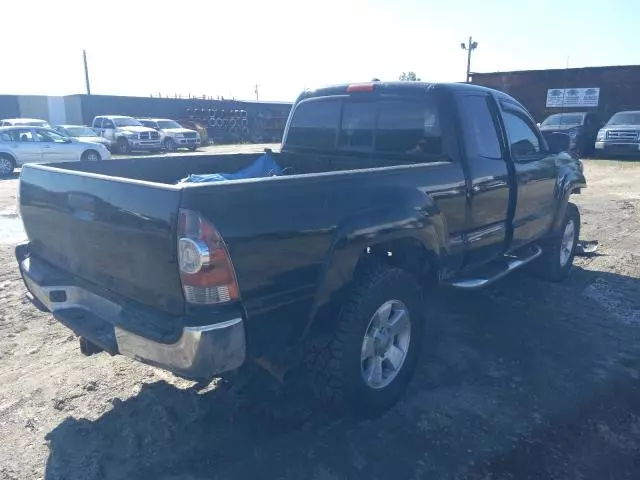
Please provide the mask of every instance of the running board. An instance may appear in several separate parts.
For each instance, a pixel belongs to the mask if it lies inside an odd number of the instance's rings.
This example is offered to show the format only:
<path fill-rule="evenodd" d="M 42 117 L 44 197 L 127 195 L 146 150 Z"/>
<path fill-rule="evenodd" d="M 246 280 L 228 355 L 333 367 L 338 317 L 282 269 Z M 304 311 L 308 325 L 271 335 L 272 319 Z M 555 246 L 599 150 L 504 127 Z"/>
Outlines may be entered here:
<path fill-rule="evenodd" d="M 536 245 L 528 245 L 518 250 L 503 256 L 487 264 L 470 271 L 462 273 L 460 276 L 444 282 L 442 284 L 461 289 L 478 289 L 486 286 L 529 263 L 539 257 L 542 253 L 542 249 Z"/>

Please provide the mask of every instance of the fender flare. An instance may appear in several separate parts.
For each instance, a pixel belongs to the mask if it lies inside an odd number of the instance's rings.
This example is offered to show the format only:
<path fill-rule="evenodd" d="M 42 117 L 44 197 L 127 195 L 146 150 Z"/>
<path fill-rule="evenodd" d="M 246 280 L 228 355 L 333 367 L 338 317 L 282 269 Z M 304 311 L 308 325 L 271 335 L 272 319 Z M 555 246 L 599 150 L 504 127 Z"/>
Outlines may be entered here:
<path fill-rule="evenodd" d="M 551 230 L 556 231 L 561 227 L 561 223 L 564 217 L 571 195 L 583 188 L 586 188 L 586 180 L 582 172 L 573 168 L 565 169 L 559 177 L 556 190 L 557 204 Z"/>
<path fill-rule="evenodd" d="M 336 295 L 351 282 L 360 261 L 367 252 L 367 248 L 396 241 L 407 240 L 422 247 L 436 262 L 446 247 L 444 240 L 446 236 L 446 224 L 440 212 L 436 211 L 429 212 L 419 211 L 414 208 L 406 208 L 401 210 L 369 212 L 347 220 L 341 223 L 336 230 L 322 268 L 313 304 L 306 327 L 301 333 L 303 339 L 315 324 L 320 312 L 333 303 Z"/>

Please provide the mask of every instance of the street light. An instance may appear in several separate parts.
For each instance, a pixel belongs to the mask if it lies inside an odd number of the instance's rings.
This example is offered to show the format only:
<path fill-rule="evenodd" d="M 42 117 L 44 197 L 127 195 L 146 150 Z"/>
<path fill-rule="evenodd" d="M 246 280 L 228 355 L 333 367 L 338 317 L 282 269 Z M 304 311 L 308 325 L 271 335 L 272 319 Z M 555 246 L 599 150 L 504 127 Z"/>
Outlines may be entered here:
<path fill-rule="evenodd" d="M 472 51 L 476 49 L 478 45 L 478 43 L 472 40 L 472 37 L 469 37 L 468 44 L 461 43 L 461 48 L 467 51 L 467 59 L 466 82 L 470 84 L 470 69 L 471 55 Z"/>

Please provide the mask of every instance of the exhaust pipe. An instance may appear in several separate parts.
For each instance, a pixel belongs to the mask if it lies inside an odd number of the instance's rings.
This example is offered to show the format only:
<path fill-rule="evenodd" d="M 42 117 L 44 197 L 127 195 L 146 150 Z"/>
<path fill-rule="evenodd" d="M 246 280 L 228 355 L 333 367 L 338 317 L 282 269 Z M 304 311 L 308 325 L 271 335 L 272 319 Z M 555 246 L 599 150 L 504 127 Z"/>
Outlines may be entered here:
<path fill-rule="evenodd" d="M 102 348 L 83 337 L 79 337 L 80 346 L 80 350 L 83 355 L 90 356 L 102 352 L 103 350 Z"/>

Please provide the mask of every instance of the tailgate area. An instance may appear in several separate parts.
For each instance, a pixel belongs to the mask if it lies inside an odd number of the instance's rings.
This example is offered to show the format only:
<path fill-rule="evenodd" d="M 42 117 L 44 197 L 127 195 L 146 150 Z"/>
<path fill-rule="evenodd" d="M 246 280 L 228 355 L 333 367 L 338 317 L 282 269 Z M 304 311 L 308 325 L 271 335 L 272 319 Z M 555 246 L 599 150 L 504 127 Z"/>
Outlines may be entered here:
<path fill-rule="evenodd" d="M 26 165 L 22 171 L 20 186 L 20 211 L 30 244 L 30 254 L 101 289 L 112 292 L 173 315 L 181 315 L 184 311 L 184 300 L 178 272 L 176 245 L 176 221 L 180 198 L 180 189 L 173 186 L 109 177 L 35 165 Z"/>

